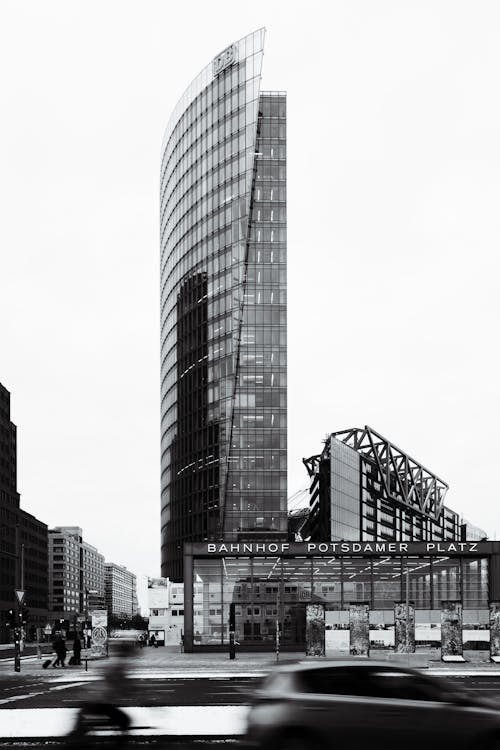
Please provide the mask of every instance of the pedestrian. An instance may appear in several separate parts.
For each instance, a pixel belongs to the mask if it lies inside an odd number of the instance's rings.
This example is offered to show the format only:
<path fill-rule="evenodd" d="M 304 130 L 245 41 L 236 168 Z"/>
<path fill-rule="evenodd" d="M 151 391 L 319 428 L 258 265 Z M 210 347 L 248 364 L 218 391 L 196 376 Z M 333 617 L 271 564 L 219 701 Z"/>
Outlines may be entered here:
<path fill-rule="evenodd" d="M 73 648 L 74 664 L 77 665 L 81 665 L 81 652 L 82 644 L 79 638 L 76 632 L 73 644 Z"/>
<path fill-rule="evenodd" d="M 156 638 L 154 632 L 150 637 L 149 645 L 152 646 L 156 646 Z"/>
<path fill-rule="evenodd" d="M 61 635 L 58 635 L 54 643 L 54 647 L 56 654 L 56 658 L 53 663 L 53 667 L 55 668 L 60 665 L 61 667 L 65 667 L 65 660 L 67 652 L 65 642 Z"/>

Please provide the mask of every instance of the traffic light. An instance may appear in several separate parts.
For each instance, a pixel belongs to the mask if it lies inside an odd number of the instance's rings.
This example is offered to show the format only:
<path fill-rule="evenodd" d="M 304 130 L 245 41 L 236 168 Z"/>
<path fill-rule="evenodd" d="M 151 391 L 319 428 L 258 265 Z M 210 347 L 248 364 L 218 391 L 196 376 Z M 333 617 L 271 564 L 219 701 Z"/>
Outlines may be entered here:
<path fill-rule="evenodd" d="M 20 619 L 23 625 L 27 623 L 28 623 L 29 619 L 30 613 L 29 609 L 25 606 L 24 605 L 21 609 L 20 615 Z"/>
<path fill-rule="evenodd" d="M 14 609 L 9 609 L 7 613 L 7 625 L 10 627 L 16 627 L 17 623 L 16 613 Z"/>

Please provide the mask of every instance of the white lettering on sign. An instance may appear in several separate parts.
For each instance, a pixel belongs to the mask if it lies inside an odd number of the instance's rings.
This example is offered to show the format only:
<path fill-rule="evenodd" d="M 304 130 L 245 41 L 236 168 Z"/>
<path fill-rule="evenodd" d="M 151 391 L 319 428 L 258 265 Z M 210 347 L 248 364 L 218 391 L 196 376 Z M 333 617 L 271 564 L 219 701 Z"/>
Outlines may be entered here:
<path fill-rule="evenodd" d="M 477 548 L 477 543 L 467 542 L 441 542 L 437 543 L 427 543 L 426 548 L 428 552 L 469 552 L 469 553 L 478 551 Z"/>
<path fill-rule="evenodd" d="M 230 555 L 251 554 L 288 554 L 292 555 L 311 554 L 329 555 L 348 554 L 390 554 L 397 555 L 401 554 L 450 553 L 464 553 L 468 554 L 482 552 L 486 554 L 490 551 L 478 549 L 478 543 L 470 542 L 386 542 L 381 542 L 314 542 L 300 543 L 258 542 L 208 543 L 202 548 L 202 552 L 198 549 L 194 554 L 226 554 Z"/>
<path fill-rule="evenodd" d="M 216 57 L 214 58 L 213 63 L 213 75 L 216 76 L 220 74 L 224 70 L 231 65 L 236 61 L 236 56 L 237 50 L 236 45 L 231 45 Z"/>

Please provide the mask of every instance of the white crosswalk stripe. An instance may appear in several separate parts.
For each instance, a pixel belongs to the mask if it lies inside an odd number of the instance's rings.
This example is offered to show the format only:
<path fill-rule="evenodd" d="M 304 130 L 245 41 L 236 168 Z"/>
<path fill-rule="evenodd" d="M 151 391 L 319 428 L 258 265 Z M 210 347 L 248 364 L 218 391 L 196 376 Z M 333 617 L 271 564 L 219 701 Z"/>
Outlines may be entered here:
<path fill-rule="evenodd" d="M 209 706 L 136 707 L 123 709 L 130 715 L 132 722 L 131 734 L 145 736 L 166 735 L 181 736 L 237 736 L 244 733 L 247 711 L 247 706 Z M 4 708 L 0 710 L 3 737 L 17 739 L 56 737 L 64 736 L 72 730 L 78 709 L 67 708 L 13 709 Z"/>

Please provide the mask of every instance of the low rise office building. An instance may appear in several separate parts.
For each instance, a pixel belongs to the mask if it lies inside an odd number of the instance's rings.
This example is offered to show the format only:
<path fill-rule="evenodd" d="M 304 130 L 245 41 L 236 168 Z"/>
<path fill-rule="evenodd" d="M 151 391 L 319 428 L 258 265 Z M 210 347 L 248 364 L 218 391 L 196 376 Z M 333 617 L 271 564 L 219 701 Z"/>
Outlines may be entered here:
<path fill-rule="evenodd" d="M 109 562 L 105 562 L 104 568 L 105 572 L 105 599 L 108 616 L 126 621 L 130 621 L 138 612 L 137 589 L 137 581 L 136 576 L 124 566 Z"/>
<path fill-rule="evenodd" d="M 76 526 L 59 526 L 49 530 L 49 608 L 52 624 L 58 620 L 65 620 L 68 627 L 73 628 L 77 622 L 83 622 L 91 609 L 105 607 L 104 567 L 104 557 L 95 547 L 84 541 L 82 529 Z"/>

